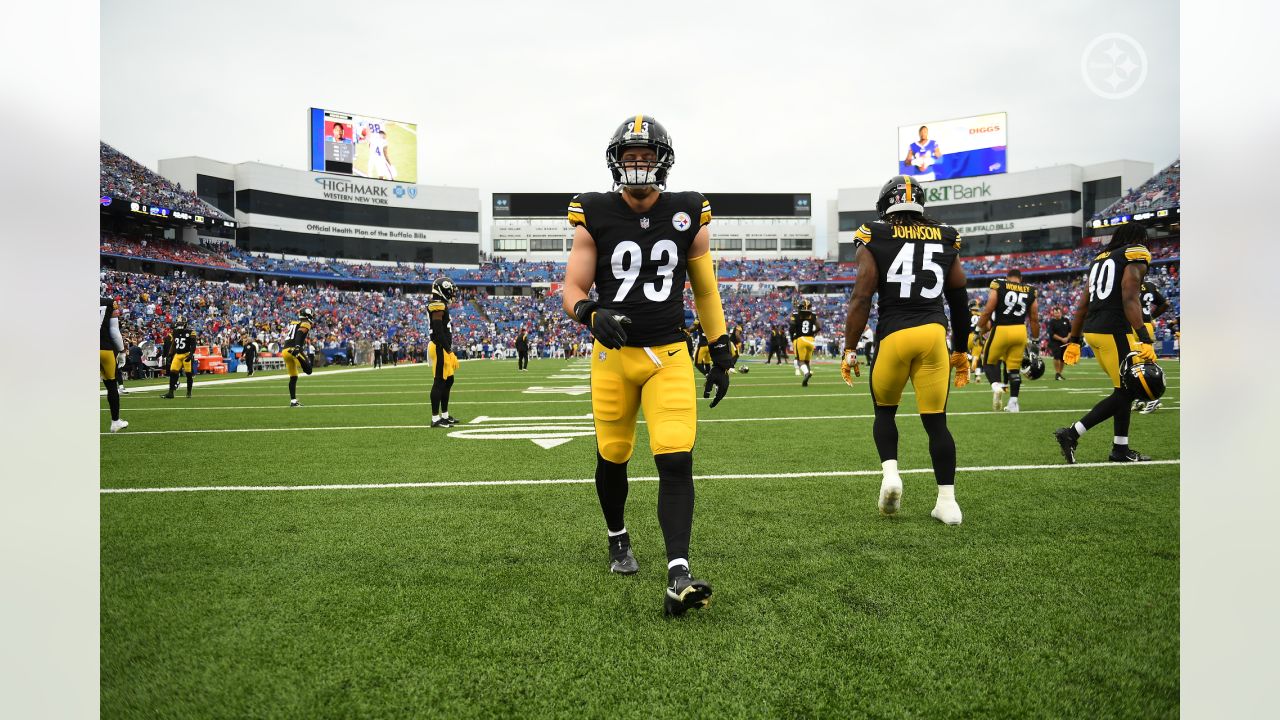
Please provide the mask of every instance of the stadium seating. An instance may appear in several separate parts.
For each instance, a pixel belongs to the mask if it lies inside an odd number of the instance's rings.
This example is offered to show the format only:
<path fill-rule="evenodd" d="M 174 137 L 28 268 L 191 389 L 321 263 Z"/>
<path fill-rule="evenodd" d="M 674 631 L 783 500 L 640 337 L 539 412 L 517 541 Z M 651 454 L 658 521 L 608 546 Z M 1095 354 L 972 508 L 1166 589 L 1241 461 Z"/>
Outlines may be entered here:
<path fill-rule="evenodd" d="M 1118 200 L 1102 210 L 1095 213 L 1091 219 L 1099 219 L 1150 211 L 1180 207 L 1180 159 L 1175 161 L 1137 188 L 1130 190 Z"/>
<path fill-rule="evenodd" d="M 234 219 L 198 197 L 194 192 L 185 190 L 178 184 L 172 182 L 130 158 L 106 143 L 100 142 L 100 191 L 102 195 L 123 200 L 161 206 L 194 214 L 225 219 Z"/>

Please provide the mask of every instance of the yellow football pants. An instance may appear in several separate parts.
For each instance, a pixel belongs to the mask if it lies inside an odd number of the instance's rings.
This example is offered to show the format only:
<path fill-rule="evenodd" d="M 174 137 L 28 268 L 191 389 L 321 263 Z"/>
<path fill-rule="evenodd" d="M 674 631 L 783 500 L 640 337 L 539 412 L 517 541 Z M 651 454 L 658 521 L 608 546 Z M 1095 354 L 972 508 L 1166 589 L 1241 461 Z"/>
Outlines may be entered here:
<path fill-rule="evenodd" d="M 899 406 L 906 381 L 910 380 L 915 390 L 920 415 L 945 412 L 947 402 L 950 371 L 945 328 L 936 322 L 895 331 L 881 340 L 871 370 L 870 386 L 874 402 L 879 406 Z"/>
<path fill-rule="evenodd" d="M 619 350 L 609 350 L 596 341 L 592 347 L 591 402 L 599 452 L 604 459 L 614 463 L 625 463 L 632 456 L 638 409 L 643 409 L 653 455 L 691 451 L 696 438 L 696 409 L 693 367 L 685 343 L 682 341 L 655 347 L 625 347 Z"/>

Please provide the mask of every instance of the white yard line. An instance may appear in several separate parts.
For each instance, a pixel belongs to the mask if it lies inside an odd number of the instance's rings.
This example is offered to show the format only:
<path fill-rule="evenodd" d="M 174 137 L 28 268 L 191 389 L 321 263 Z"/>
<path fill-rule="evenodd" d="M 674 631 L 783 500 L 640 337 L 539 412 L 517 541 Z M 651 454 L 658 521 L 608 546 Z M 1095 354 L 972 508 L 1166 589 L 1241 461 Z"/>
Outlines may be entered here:
<path fill-rule="evenodd" d="M 101 488 L 100 494 L 176 493 L 185 492 L 292 491 L 327 490 L 356 490 L 527 485 L 594 484 L 594 478 L 561 478 L 563 479 L 476 481 L 453 481 L 405 483 L 263 486 L 156 487 L 130 488 Z M 1118 469 L 1139 466 L 1164 465 L 1178 465 L 1180 460 L 1158 460 L 1145 463 L 1091 463 L 1036 465 L 978 466 L 956 468 L 958 473 L 1034 470 L 1063 470 L 1106 467 Z M 694 476 L 699 480 L 759 479 L 793 479 L 804 478 L 881 476 L 882 470 L 852 470 L 848 471 L 817 471 L 793 473 L 719 474 Z M 913 474 L 932 473 L 932 468 L 901 469 L 899 474 Z M 629 477 L 631 482 L 657 482 L 657 476 Z"/>
<path fill-rule="evenodd" d="M 288 427 L 276 428 L 244 428 L 188 429 L 145 431 L 101 432 L 102 436 L 118 437 L 152 435 L 222 433 L 323 431 L 346 430 L 380 430 L 429 428 L 426 424 L 398 424 L 393 425 L 339 426 Z M 851 414 L 843 415 L 764 417 L 730 418 L 702 417 L 698 419 L 698 423 L 767 422 L 821 420 L 872 419 L 875 414 Z M 1085 414 L 1090 408 L 1023 410 L 1020 414 Z M 1002 411 L 972 411 L 968 412 L 947 412 L 948 417 L 995 415 L 1012 417 L 1013 414 Z M 499 417 L 486 417 L 487 424 L 508 422 Z M 513 418 L 508 421 L 512 424 L 525 424 L 524 418 Z M 916 413 L 901 412 L 898 417 L 914 417 Z M 644 419 L 637 419 L 638 424 L 648 424 Z M 347 407 L 334 405 L 309 407 Z M 422 405 L 422 403 L 407 403 L 407 405 Z"/>

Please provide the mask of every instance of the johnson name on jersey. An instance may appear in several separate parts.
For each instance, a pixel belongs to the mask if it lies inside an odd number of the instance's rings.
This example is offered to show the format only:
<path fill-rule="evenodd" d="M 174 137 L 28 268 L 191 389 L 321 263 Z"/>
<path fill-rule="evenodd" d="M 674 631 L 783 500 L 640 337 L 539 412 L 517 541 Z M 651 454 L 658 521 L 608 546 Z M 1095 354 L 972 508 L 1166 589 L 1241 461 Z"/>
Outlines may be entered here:
<path fill-rule="evenodd" d="M 690 246 L 700 229 L 711 222 L 710 203 L 698 192 L 663 192 L 650 210 L 644 213 L 635 213 L 618 192 L 578 194 L 569 204 L 568 219 L 571 226 L 583 226 L 594 240 L 597 256 L 595 279 L 599 306 L 625 315 L 632 321 L 627 330 L 627 345 L 638 347 L 659 345 L 683 340 L 684 303 L 683 296 Z"/>
<path fill-rule="evenodd" d="M 1123 273 L 1129 264 L 1141 263 L 1144 274 L 1151 261 L 1151 254 L 1143 245 L 1134 243 L 1100 253 L 1091 263 L 1087 279 L 1088 303 L 1084 328 L 1085 332 L 1104 333 L 1128 333 L 1131 329 L 1131 325 L 1125 315 L 1121 290 Z"/>
<path fill-rule="evenodd" d="M 989 287 L 997 293 L 997 303 L 992 315 L 992 321 L 994 325 L 1020 325 L 1026 322 L 1028 315 L 1028 310 L 1036 298 L 1035 289 L 1028 285 L 1004 279 L 998 279 L 991 282 Z"/>
<path fill-rule="evenodd" d="M 958 262 L 961 241 L 958 231 L 949 225 L 936 224 L 897 225 L 878 220 L 862 225 L 855 233 L 855 239 L 875 260 L 878 273 L 878 322 L 875 333 L 878 341 L 898 330 L 929 323 L 937 323 L 947 327 L 943 296 L 945 280 L 953 263 Z"/>

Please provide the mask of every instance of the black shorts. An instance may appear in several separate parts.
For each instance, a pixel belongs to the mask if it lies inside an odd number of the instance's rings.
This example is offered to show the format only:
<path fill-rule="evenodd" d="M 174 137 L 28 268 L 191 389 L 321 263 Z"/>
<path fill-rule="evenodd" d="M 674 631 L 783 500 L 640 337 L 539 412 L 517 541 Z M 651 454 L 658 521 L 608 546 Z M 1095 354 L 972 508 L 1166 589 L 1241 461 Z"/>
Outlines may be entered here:
<path fill-rule="evenodd" d="M 1060 361 L 1064 360 L 1064 354 L 1066 349 L 1066 345 L 1059 345 L 1054 342 L 1051 346 L 1051 352 L 1054 359 Z"/>

